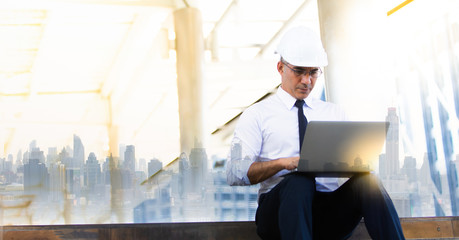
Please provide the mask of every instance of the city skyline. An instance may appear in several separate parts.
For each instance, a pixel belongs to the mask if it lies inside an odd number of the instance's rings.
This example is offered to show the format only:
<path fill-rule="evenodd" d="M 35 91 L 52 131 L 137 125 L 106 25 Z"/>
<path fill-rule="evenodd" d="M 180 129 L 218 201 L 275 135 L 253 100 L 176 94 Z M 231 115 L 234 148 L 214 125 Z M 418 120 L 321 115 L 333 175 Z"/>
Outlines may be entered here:
<path fill-rule="evenodd" d="M 48 147 L 47 152 L 41 149 L 39 143 L 35 140 L 30 141 L 27 151 L 19 151 L 15 158 L 13 154 L 9 154 L 7 158 L 0 158 L 1 194 L 11 204 L 20 204 L 24 197 L 31 198 L 31 204 L 23 210 L 34 212 L 27 221 L 35 225 L 37 220 L 30 220 L 39 213 L 45 214 L 36 208 L 48 202 L 55 207 L 46 214 L 53 213 L 57 216 L 43 218 L 48 219 L 46 224 L 52 224 L 52 219 L 57 217 L 56 223 L 87 223 L 88 219 L 101 222 L 173 221 L 214 220 L 251 220 L 254 216 L 256 209 L 257 186 L 243 187 L 231 187 L 226 184 L 224 171 L 226 156 L 208 156 L 205 148 L 194 148 L 188 153 L 183 153 L 169 164 L 165 165 L 158 158 L 152 157 L 147 160 L 136 156 L 136 146 L 120 144 L 119 157 L 107 156 L 98 159 L 95 153 L 85 151 L 84 142 L 74 133 L 72 147 L 67 145 L 60 150 L 56 147 Z M 431 175 L 430 163 L 427 152 L 422 160 L 411 156 L 399 157 L 399 120 L 395 108 L 388 108 L 386 120 L 391 123 L 387 135 L 385 149 L 379 158 L 379 176 L 391 196 L 400 216 L 440 216 L 454 212 L 454 196 L 447 187 L 449 180 L 447 174 Z M 67 215 L 58 212 L 77 212 L 83 209 L 93 209 L 93 212 L 86 212 L 82 215 Z M 459 155 L 452 163 L 455 170 L 459 160 Z M 234 151 L 240 151 L 240 146 L 233 146 Z M 421 167 L 418 167 L 417 161 L 421 161 Z M 440 193 L 434 189 L 442 189 Z M 209 212 L 209 207 L 215 210 Z M 103 217 L 97 218 L 101 213 Z"/>

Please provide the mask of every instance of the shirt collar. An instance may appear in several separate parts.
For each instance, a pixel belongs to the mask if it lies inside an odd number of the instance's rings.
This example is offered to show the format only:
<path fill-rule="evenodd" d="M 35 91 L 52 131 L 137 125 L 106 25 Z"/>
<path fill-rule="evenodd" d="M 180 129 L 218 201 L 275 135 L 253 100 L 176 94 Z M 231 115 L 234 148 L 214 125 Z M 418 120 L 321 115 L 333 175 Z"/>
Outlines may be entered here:
<path fill-rule="evenodd" d="M 281 101 L 285 106 L 287 109 L 291 110 L 295 105 L 296 99 L 293 97 L 288 93 L 280 86 L 278 89 L 277 94 L 279 97 Z M 314 108 L 314 103 L 313 98 L 309 95 L 305 100 L 304 98 L 306 106 L 310 108 Z"/>

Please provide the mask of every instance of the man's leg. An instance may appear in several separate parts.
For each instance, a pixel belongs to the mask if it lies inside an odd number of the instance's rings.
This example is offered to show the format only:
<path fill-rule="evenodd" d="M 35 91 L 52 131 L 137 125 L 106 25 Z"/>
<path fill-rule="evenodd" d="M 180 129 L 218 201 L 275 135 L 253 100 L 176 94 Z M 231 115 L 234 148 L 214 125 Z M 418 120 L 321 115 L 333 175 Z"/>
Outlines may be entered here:
<path fill-rule="evenodd" d="M 287 176 L 275 187 L 269 192 L 261 196 L 256 216 L 257 230 L 258 235 L 264 239 L 312 239 L 312 203 L 315 191 L 315 178 L 294 174 Z"/>
<path fill-rule="evenodd" d="M 350 236 L 362 217 L 364 217 L 367 229 L 372 239 L 404 239 L 402 230 L 397 213 L 389 196 L 379 180 L 373 174 L 361 174 L 351 178 L 334 192 L 317 192 L 314 201 L 314 215 L 313 219 L 314 223 L 314 239 L 346 239 Z"/>
<path fill-rule="evenodd" d="M 353 177 L 349 180 L 349 184 L 345 183 L 342 187 L 349 188 L 356 194 L 355 196 L 361 207 L 361 211 L 364 218 L 367 229 L 372 239 L 405 239 L 403 234 L 398 215 L 390 197 L 380 181 L 377 177 L 371 174 L 366 174 Z"/>
<path fill-rule="evenodd" d="M 280 235 L 280 231 L 278 225 L 278 211 L 277 211 L 279 204 L 279 199 L 277 195 L 272 192 L 272 189 L 269 193 L 265 193 L 261 195 L 259 200 L 258 207 L 256 213 L 255 221 L 257 226 L 257 233 L 262 239 L 266 240 L 270 239 L 274 240 L 277 239 L 281 239 Z"/>
<path fill-rule="evenodd" d="M 318 239 L 339 239 L 348 237 L 359 222 L 362 216 L 364 218 L 367 229 L 372 239 L 404 239 L 404 237 L 397 213 L 391 200 L 381 183 L 373 174 L 361 174 L 351 178 L 339 188 L 333 192 L 327 193 L 317 193 L 314 205 L 314 210 L 317 210 L 314 215 L 314 236 Z M 329 228 L 333 226 L 341 226 L 331 231 Z"/>
<path fill-rule="evenodd" d="M 314 239 L 318 240 L 339 239 L 346 239 L 350 237 L 353 231 L 363 217 L 358 206 L 354 202 L 353 194 L 349 191 L 341 191 L 339 187 L 335 192 L 316 192 L 315 198 L 313 204 L 313 227 Z"/>

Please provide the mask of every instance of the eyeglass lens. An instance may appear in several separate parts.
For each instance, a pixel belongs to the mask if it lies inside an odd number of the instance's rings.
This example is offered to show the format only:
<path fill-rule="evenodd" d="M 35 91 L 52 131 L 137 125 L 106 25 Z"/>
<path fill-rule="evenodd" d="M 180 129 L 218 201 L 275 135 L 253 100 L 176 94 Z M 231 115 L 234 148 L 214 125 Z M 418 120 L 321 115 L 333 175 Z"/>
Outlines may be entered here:
<path fill-rule="evenodd" d="M 285 65 L 290 69 L 298 76 L 304 75 L 308 75 L 308 73 L 310 77 L 316 78 L 320 77 L 321 73 L 322 73 L 320 69 L 321 68 L 315 68 L 310 70 L 308 69 L 295 69 L 289 66 L 290 65 L 284 62 Z"/>

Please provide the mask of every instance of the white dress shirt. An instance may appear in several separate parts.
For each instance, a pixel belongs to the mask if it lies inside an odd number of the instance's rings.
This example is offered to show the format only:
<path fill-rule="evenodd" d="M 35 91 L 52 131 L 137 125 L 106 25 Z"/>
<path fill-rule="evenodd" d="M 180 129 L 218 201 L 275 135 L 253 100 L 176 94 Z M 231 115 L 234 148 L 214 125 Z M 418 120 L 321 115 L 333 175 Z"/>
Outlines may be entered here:
<path fill-rule="evenodd" d="M 240 117 L 235 130 L 230 153 L 227 160 L 227 182 L 231 185 L 249 185 L 251 184 L 247 176 L 248 169 L 253 162 L 258 161 L 268 161 L 288 157 L 299 156 L 299 136 L 297 112 L 297 108 L 294 106 L 296 99 L 279 87 L 276 94 L 246 109 Z M 343 110 L 336 105 L 309 97 L 305 99 L 304 113 L 308 121 L 343 121 L 347 119 Z M 282 180 L 281 176 L 289 172 L 288 170 L 283 170 L 268 179 L 260 183 L 259 195 L 268 192 L 277 184 Z M 319 191 L 332 191 L 338 188 L 338 182 L 336 178 L 316 178 L 316 189 Z"/>

